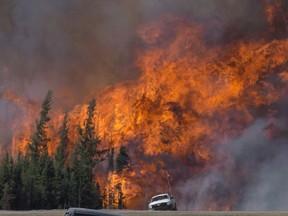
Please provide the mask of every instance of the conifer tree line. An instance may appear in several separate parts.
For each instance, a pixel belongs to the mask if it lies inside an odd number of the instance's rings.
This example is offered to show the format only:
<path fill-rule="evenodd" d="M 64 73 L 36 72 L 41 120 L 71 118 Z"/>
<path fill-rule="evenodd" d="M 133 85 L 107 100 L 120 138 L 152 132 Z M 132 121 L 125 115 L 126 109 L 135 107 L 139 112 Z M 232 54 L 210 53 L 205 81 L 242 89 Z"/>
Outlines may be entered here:
<path fill-rule="evenodd" d="M 94 119 L 96 103 L 95 99 L 91 100 L 87 109 L 87 117 L 84 122 L 84 126 L 78 126 L 78 142 L 69 158 L 66 151 L 69 141 L 68 114 L 64 116 L 60 132 L 60 141 L 57 149 L 53 155 L 48 155 L 48 143 L 51 141 L 47 134 L 48 124 L 50 120 L 49 112 L 52 107 L 52 91 L 49 90 L 41 106 L 40 118 L 36 120 L 36 128 L 29 141 L 26 154 L 22 156 L 19 152 L 17 158 L 13 158 L 7 153 L 0 166 L 0 208 L 7 210 L 52 209 L 74 207 L 92 208 L 99 209 L 105 207 L 109 207 L 105 202 L 106 192 L 102 192 L 95 173 L 98 164 L 107 159 L 109 164 L 107 170 L 108 173 L 112 172 L 119 173 L 130 167 L 130 158 L 126 151 L 125 147 L 121 147 L 116 159 L 114 161 L 114 148 L 110 149 L 103 149 L 101 146 L 101 141 L 99 137 L 96 133 Z M 118 201 L 118 208 L 124 208 L 125 198 L 121 192 L 122 196 Z M 121 191 L 121 185 L 117 185 L 118 191 Z M 110 156 L 113 150 L 113 157 Z"/>

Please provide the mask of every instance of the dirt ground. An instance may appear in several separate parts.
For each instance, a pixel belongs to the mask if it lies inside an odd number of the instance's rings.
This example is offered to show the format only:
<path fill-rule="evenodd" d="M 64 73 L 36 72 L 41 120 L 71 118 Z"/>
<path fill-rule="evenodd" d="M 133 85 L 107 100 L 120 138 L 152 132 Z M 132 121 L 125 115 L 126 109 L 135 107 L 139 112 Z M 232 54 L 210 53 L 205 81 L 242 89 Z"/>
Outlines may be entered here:
<path fill-rule="evenodd" d="M 182 211 L 164 211 L 160 212 L 160 211 L 155 212 L 147 211 L 140 211 L 125 210 L 121 211 L 110 211 L 108 212 L 120 214 L 124 216 L 146 216 L 144 215 L 151 216 L 288 216 L 288 212 L 218 212 L 214 212 L 210 211 L 212 212 Z M 42 210 L 44 211 L 0 211 L 0 215 L 3 216 L 29 216 L 27 215 L 36 216 L 63 216 L 65 211 L 66 210 L 48 210 L 46 211 Z M 107 209 L 102 211 L 107 212 Z"/>

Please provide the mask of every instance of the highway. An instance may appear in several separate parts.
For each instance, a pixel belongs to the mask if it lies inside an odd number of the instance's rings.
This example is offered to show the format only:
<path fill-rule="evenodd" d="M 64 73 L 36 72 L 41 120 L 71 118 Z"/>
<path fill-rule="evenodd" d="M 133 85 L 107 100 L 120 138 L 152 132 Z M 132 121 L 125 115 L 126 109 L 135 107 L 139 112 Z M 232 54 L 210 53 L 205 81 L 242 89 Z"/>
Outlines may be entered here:
<path fill-rule="evenodd" d="M 288 211 L 270 212 L 254 212 L 242 211 L 244 212 L 236 211 L 231 212 L 211 211 L 151 211 L 129 210 L 103 210 L 101 211 L 106 212 L 118 214 L 125 216 L 288 216 Z M 0 215 L 3 216 L 64 216 L 65 210 L 36 210 L 32 211 L 0 211 Z"/>
<path fill-rule="evenodd" d="M 287 211 L 279 212 L 250 212 L 244 211 L 246 212 L 236 211 L 231 212 L 217 211 L 140 211 L 125 210 L 121 211 L 115 211 L 115 213 L 120 214 L 127 216 L 288 216 L 288 212 Z"/>

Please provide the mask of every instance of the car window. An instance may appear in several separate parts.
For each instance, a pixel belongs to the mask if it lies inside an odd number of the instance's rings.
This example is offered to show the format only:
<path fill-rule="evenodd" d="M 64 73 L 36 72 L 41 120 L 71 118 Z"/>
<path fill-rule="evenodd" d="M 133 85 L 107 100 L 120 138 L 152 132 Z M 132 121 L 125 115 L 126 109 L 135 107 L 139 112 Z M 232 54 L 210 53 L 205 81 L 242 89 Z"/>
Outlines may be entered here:
<path fill-rule="evenodd" d="M 80 213 L 76 213 L 75 216 L 93 216 L 95 214 L 88 214 Z"/>
<path fill-rule="evenodd" d="M 152 198 L 152 202 L 164 199 L 168 199 L 168 196 L 166 195 L 161 195 L 163 196 L 159 196 Z"/>

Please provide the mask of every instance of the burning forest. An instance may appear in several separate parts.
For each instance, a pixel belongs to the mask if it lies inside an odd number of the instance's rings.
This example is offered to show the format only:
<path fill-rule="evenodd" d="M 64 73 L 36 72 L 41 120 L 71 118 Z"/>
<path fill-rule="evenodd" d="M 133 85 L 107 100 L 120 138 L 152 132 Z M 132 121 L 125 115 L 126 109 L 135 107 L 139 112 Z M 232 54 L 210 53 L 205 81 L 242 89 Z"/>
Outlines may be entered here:
<path fill-rule="evenodd" d="M 49 88 L 53 91 L 53 103 L 49 100 L 49 119 L 44 126 L 47 140 L 47 152 L 51 157 L 56 154 L 63 137 L 63 118 L 67 129 L 65 151 L 65 167 L 73 166 L 73 151 L 85 138 L 96 141 L 98 165 L 94 164 L 90 173 L 100 189 L 103 207 L 112 208 L 147 209 L 147 203 L 155 193 L 170 192 L 176 197 L 178 209 L 183 210 L 288 210 L 287 156 L 288 148 L 288 2 L 279 0 L 247 1 L 227 1 L 223 0 L 207 1 L 143 1 L 96 2 L 90 1 L 63 3 L 36 3 L 31 6 L 1 0 L 1 20 L 0 42 L 3 46 L 0 63 L 0 143 L 2 159 L 7 151 L 16 160 L 19 153 L 25 156 L 33 139 L 33 134 L 40 121 L 38 115 L 41 102 Z M 8 189 L 2 186 L 2 196 Z M 98 14 L 94 15 L 93 8 L 97 8 Z M 39 26 L 47 21 L 43 28 Z M 35 7 L 40 11 L 34 12 Z"/>

